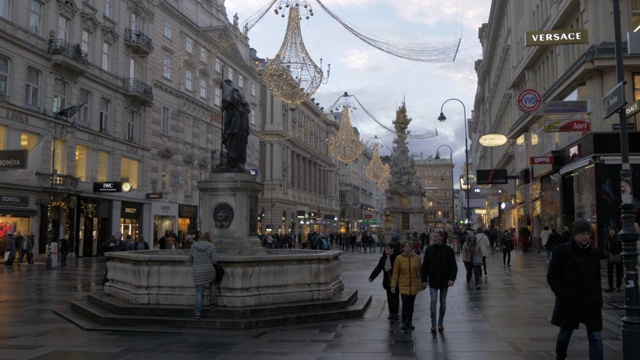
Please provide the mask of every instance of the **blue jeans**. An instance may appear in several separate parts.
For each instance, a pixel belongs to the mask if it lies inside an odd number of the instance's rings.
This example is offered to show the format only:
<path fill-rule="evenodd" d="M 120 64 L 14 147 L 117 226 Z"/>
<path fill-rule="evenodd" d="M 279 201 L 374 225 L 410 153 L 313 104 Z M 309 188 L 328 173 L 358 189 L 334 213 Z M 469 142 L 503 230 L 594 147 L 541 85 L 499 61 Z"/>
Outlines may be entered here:
<path fill-rule="evenodd" d="M 431 319 L 432 325 L 436 325 L 436 312 L 438 297 L 438 290 L 440 293 L 439 299 L 440 301 L 440 308 L 438 320 L 437 324 L 442 324 L 446 310 L 446 301 L 448 290 L 448 288 L 440 289 L 429 287 L 431 301 L 430 306 Z"/>
<path fill-rule="evenodd" d="M 204 291 L 205 285 L 196 285 L 196 290 L 195 309 L 194 311 L 196 316 L 201 316 L 202 303 L 204 295 Z M 215 305 L 215 296 L 216 286 L 213 280 L 210 284 L 210 305 Z"/>
<path fill-rule="evenodd" d="M 587 327 L 587 333 L 589 344 L 589 356 L 590 360 L 603 360 L 603 346 L 601 332 L 599 331 L 590 331 Z M 556 358 L 562 360 L 567 357 L 567 351 L 573 330 L 570 328 L 561 328 L 557 337 L 556 352 Z"/>

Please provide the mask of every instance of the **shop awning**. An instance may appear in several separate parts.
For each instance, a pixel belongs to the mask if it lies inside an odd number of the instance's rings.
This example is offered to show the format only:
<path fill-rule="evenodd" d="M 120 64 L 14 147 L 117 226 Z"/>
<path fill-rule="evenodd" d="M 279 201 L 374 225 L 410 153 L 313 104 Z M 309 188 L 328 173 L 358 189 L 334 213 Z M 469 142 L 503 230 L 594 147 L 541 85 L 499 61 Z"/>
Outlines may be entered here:
<path fill-rule="evenodd" d="M 5 208 L 0 208 L 0 216 L 9 217 L 28 217 L 37 215 L 37 210 L 35 209 L 25 209 Z"/>

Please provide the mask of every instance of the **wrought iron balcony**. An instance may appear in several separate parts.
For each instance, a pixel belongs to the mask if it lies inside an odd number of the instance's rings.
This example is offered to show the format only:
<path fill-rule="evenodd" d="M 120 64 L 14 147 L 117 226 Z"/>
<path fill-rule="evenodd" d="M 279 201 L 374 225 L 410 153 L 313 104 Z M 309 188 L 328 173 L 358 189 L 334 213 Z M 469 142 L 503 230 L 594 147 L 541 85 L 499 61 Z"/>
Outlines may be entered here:
<path fill-rule="evenodd" d="M 130 99 L 135 103 L 139 103 L 143 105 L 150 105 L 153 101 L 153 91 L 151 86 L 138 79 L 132 78 L 125 78 L 123 82 L 123 87 Z"/>
<path fill-rule="evenodd" d="M 126 29 L 124 39 L 125 45 L 134 53 L 142 55 L 147 55 L 151 53 L 154 49 L 152 39 L 139 30 Z"/>
<path fill-rule="evenodd" d="M 37 180 L 40 187 L 45 189 L 52 188 L 58 191 L 74 191 L 78 188 L 78 184 L 80 179 L 72 175 L 66 174 L 56 174 L 36 172 Z"/>
<path fill-rule="evenodd" d="M 86 66 L 88 63 L 88 57 L 86 52 L 81 49 L 79 44 L 72 44 L 62 39 L 49 39 L 48 53 L 52 55 L 52 65 L 55 71 L 56 70 L 67 73 L 70 71 L 78 75 L 83 73 L 87 70 Z"/>

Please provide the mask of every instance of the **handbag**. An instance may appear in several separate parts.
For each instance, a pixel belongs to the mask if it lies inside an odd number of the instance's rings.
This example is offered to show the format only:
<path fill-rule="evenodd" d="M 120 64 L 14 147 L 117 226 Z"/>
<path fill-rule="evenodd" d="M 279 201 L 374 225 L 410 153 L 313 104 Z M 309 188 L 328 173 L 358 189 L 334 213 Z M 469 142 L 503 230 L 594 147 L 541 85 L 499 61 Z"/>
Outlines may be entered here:
<path fill-rule="evenodd" d="M 608 262 L 615 264 L 618 264 L 622 262 L 622 259 L 621 254 L 617 254 L 619 255 L 609 255 L 608 260 Z"/>
<path fill-rule="evenodd" d="M 472 258 L 472 262 L 474 266 L 481 265 L 483 265 L 483 258 L 481 254 L 475 253 Z"/>

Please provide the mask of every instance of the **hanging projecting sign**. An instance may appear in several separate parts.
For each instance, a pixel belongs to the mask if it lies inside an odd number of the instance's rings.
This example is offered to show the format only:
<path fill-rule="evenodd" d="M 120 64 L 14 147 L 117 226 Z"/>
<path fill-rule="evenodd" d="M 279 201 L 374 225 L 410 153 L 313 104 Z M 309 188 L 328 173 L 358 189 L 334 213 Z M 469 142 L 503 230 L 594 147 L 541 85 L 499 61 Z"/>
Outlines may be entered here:
<path fill-rule="evenodd" d="M 588 33 L 586 29 L 564 29 L 562 30 L 540 31 L 529 31 L 525 33 L 525 46 L 555 45 L 562 44 L 571 44 L 588 43 Z"/>
<path fill-rule="evenodd" d="M 19 169 L 27 169 L 28 150 L 23 149 L 21 150 L 0 150 L 0 169 L 8 169 L 12 170 Z"/>
<path fill-rule="evenodd" d="M 588 101 L 584 100 L 578 100 L 574 101 L 551 101 L 543 103 L 541 107 L 536 111 L 535 110 L 535 115 L 543 115 L 566 114 L 585 114 L 590 112 L 589 110 Z"/>
<path fill-rule="evenodd" d="M 530 157 L 530 164 L 533 165 L 555 164 L 555 158 L 552 156 L 537 156 L 535 157 Z"/>
<path fill-rule="evenodd" d="M 526 112 L 532 112 L 536 110 L 541 106 L 542 100 L 541 96 L 539 92 L 533 89 L 524 89 L 518 96 L 518 106 L 521 111 Z"/>
<path fill-rule="evenodd" d="M 480 145 L 487 147 L 494 147 L 503 145 L 507 143 L 507 138 L 505 135 L 499 134 L 488 134 L 481 136 L 478 141 Z"/>
<path fill-rule="evenodd" d="M 586 120 L 552 120 L 548 121 L 545 121 L 545 132 L 571 132 L 586 131 L 590 131 L 590 122 Z"/>
<path fill-rule="evenodd" d="M 508 175 L 506 169 L 494 169 L 490 170 L 477 170 L 477 185 L 492 184 L 506 184 L 508 180 Z"/>

